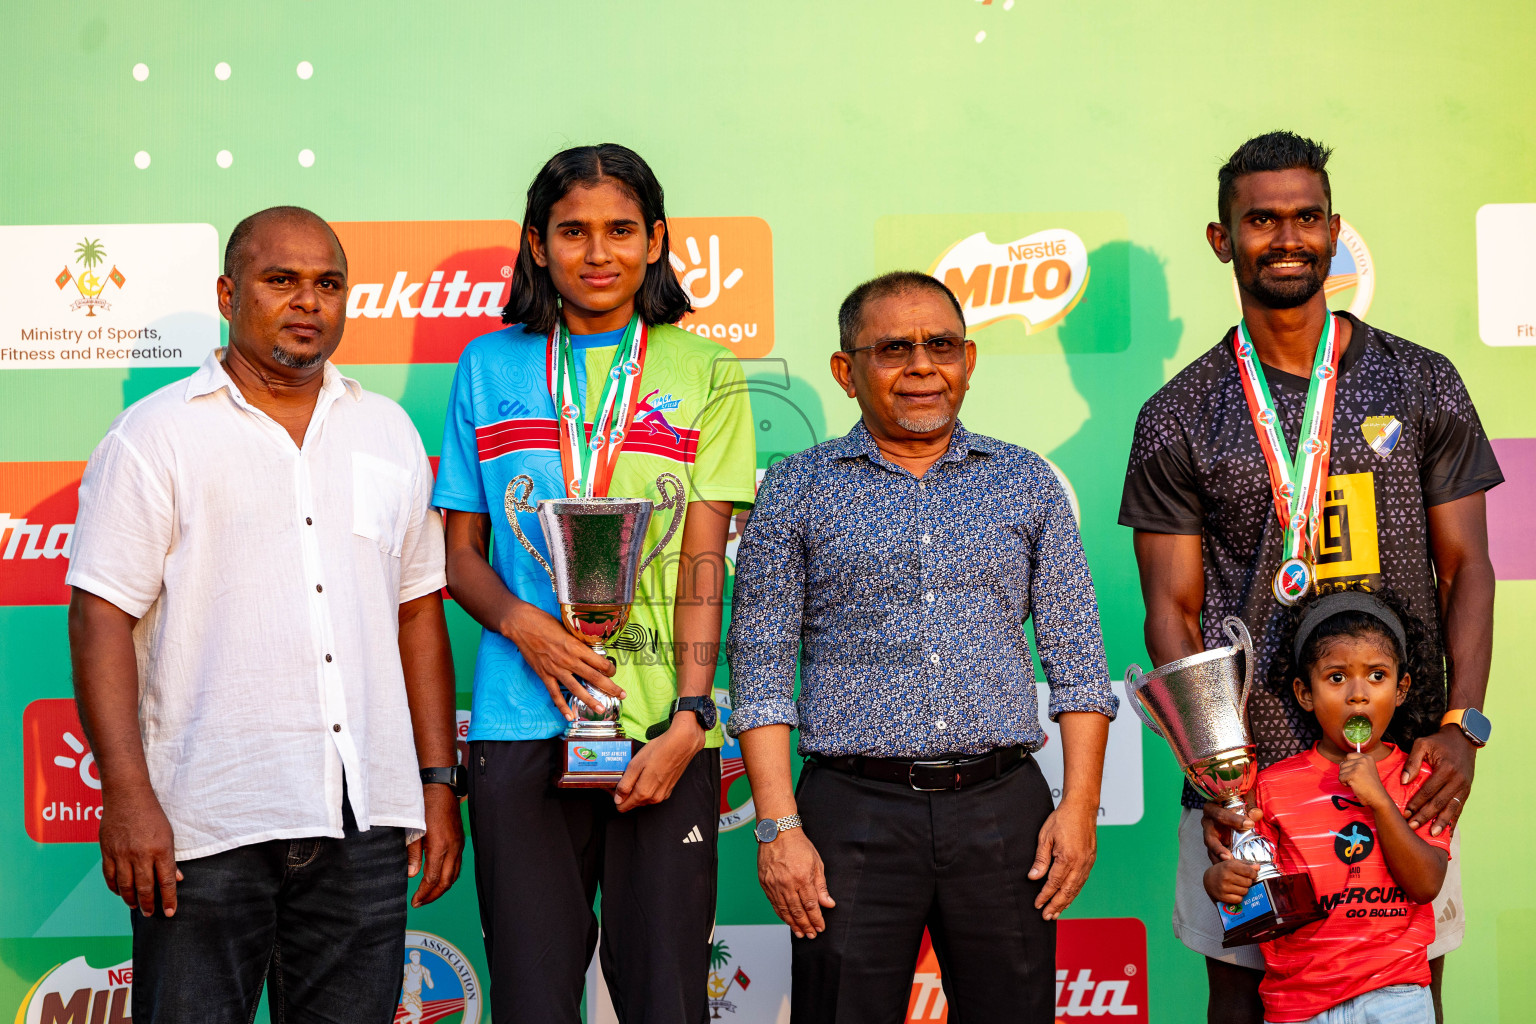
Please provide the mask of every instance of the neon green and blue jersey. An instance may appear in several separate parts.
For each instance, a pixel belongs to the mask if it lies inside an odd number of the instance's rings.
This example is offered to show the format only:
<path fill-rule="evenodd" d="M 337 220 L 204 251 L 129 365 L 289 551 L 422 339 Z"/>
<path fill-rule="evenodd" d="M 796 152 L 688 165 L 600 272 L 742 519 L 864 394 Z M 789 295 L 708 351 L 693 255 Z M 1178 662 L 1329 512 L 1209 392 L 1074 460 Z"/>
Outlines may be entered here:
<path fill-rule="evenodd" d="M 453 382 L 433 501 L 438 508 L 489 514 L 492 525 L 491 565 L 514 595 L 557 616 L 558 608 L 548 575 L 517 541 L 504 514 L 504 493 L 514 477 L 527 473 L 535 482 L 530 502 L 564 496 L 556 412 L 548 387 L 545 337 L 514 326 L 476 338 L 462 353 Z M 650 327 L 638 406 L 609 487 L 610 496 L 661 499 L 654 480 L 665 471 L 683 479 L 689 501 L 728 501 L 739 507 L 751 506 L 755 488 L 755 441 L 746 383 L 737 360 L 717 344 L 670 325 Z M 677 690 L 673 653 L 673 611 L 683 530 L 679 529 L 638 582 L 630 623 L 609 649 L 619 668 L 615 679 L 628 695 L 622 705 L 622 725 L 630 738 L 643 739 L 651 726 L 665 720 Z M 566 726 L 542 683 L 509 639 L 485 629 L 477 652 L 469 740 L 529 740 L 558 736 Z M 623 330 L 570 338 L 577 351 L 577 391 L 585 396 L 589 422 Z M 547 547 L 535 515 L 519 514 L 523 534 L 547 557 Z M 657 510 L 647 531 L 646 552 L 661 539 L 673 512 Z M 707 738 L 709 748 L 722 745 L 719 726 Z"/>

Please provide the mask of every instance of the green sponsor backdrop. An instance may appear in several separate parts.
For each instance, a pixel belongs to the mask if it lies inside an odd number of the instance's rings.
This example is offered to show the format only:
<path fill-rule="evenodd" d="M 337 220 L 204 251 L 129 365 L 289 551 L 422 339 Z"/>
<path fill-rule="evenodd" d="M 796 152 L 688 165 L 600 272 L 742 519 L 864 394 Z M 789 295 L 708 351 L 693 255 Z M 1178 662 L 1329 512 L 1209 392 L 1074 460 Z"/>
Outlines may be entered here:
<path fill-rule="evenodd" d="M 214 223 L 223 238 L 239 217 L 265 205 L 296 202 L 345 221 L 521 218 L 523 190 L 543 159 L 569 144 L 619 140 L 644 153 L 666 186 L 673 216 L 760 216 L 773 230 L 775 346 L 790 379 L 765 400 L 798 405 L 794 430 L 759 440 L 779 451 L 845 431 L 856 413 L 825 372 L 837 302 L 856 281 L 897 262 L 925 266 L 969 231 L 1007 242 L 1041 226 L 1075 227 L 1097 262 L 1083 302 L 1059 327 L 1027 337 L 1010 321 L 981 332 L 980 372 L 964 408 L 967 426 L 1048 454 L 1074 484 L 1114 667 L 1145 657 L 1130 534 L 1114 524 L 1126 449 L 1139 403 L 1236 320 L 1230 276 L 1208 253 L 1202 230 L 1214 212 L 1215 169 L 1242 138 L 1281 126 L 1333 143 L 1334 203 L 1371 247 L 1376 278 L 1369 320 L 1449 354 L 1461 369 L 1492 437 L 1536 436 L 1529 398 L 1536 351 L 1486 348 L 1477 337 L 1474 215 L 1482 203 L 1536 201 L 1530 162 L 1536 8 L 1526 2 L 1407 8 L 1400 4 L 1053 3 L 950 0 L 770 4 L 566 2 L 349 5 L 280 0 L 267 4 L 15 5 L 0 36 L 0 224 Z M 1536 896 L 1524 879 L 1536 827 L 1522 810 L 1535 710 L 1517 696 L 1535 648 L 1536 583 L 1500 584 L 1489 712 L 1499 726 L 1463 823 L 1467 939 L 1446 970 L 1448 1019 L 1520 1021 L 1528 1014 Z M 28 702 L 70 694 L 63 607 L 0 607 L 0 765 L 12 788 L 0 805 L 0 853 L 12 883 L 0 925 L 0 1018 L 11 1014 L 43 971 L 82 953 L 98 968 L 126 960 L 127 911 L 101 886 L 94 846 L 35 843 L 22 828 L 21 720 Z M 1178 774 L 1163 745 L 1147 737 L 1143 821 L 1101 832 L 1099 865 L 1072 913 L 1147 921 L 1152 1020 L 1191 1020 L 1205 997 L 1201 964 L 1169 935 Z M 83 461 L 121 407 L 184 371 L 18 370 L 0 372 L 0 462 Z M 401 399 L 436 453 L 449 367 L 349 366 L 365 385 Z M 756 886 L 751 835 L 743 828 L 722 836 L 720 921 L 759 924 L 773 919 Z M 485 978 L 469 874 L 410 924 L 459 943 Z M 456 609 L 453 636 L 461 688 L 468 689 L 476 632 Z"/>

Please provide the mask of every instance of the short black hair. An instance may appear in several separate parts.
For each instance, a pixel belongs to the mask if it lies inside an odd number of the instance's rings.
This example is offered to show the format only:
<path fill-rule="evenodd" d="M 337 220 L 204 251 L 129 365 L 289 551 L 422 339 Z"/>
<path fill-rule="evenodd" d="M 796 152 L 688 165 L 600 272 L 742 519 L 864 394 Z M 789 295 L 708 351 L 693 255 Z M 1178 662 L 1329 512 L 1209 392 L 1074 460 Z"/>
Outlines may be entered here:
<path fill-rule="evenodd" d="M 1312 171 L 1320 176 L 1325 196 L 1331 209 L 1331 189 L 1326 165 L 1333 150 L 1319 143 L 1288 131 L 1274 131 L 1253 138 L 1243 143 L 1218 171 L 1218 211 L 1221 224 L 1228 226 L 1237 179 L 1245 175 L 1262 172 L 1303 169 Z"/>
<path fill-rule="evenodd" d="M 840 349 L 845 352 L 852 349 L 864 325 L 864 310 L 870 302 L 913 290 L 927 290 L 943 296 L 950 304 L 964 329 L 966 322 L 961 305 L 951 290 L 942 282 L 930 275 L 915 271 L 891 271 L 864 282 L 855 288 L 841 304 L 838 315 Z"/>
<path fill-rule="evenodd" d="M 1447 695 L 1443 682 L 1443 652 L 1420 618 L 1411 613 L 1401 596 L 1389 589 L 1372 590 L 1357 582 L 1320 593 L 1316 591 L 1287 612 L 1282 623 L 1282 642 L 1271 665 L 1270 686 L 1273 692 L 1289 695 L 1288 703 L 1296 705 L 1292 679 L 1309 680 L 1311 665 L 1320 657 L 1329 643 L 1342 637 L 1377 639 L 1391 649 L 1398 662 L 1400 675 L 1410 674 L 1412 682 L 1403 704 L 1397 708 L 1384 734 L 1393 744 L 1406 749 L 1417 739 L 1437 732 L 1447 705 Z M 1344 610 L 1328 616 L 1309 634 L 1297 665 L 1292 653 L 1298 628 L 1306 614 L 1322 597 L 1339 589 L 1368 592 L 1396 615 L 1405 630 L 1406 650 L 1383 620 L 1361 611 Z M 1303 710 L 1304 720 L 1312 718 Z"/>
<path fill-rule="evenodd" d="M 648 267 L 634 306 L 647 325 L 672 324 L 694 309 L 670 265 L 670 239 L 666 221 L 663 189 L 648 164 L 635 152 L 621 145 L 609 143 L 568 149 L 553 156 L 538 173 L 528 189 L 520 246 L 510 284 L 510 296 L 501 316 L 504 324 L 522 324 L 525 332 L 547 334 L 557 323 L 559 297 L 547 268 L 535 263 L 529 241 L 530 227 L 546 239 L 552 207 L 575 188 L 591 188 L 613 180 L 640 205 L 647 238 L 655 221 L 663 222 L 662 256 Z"/>
<path fill-rule="evenodd" d="M 251 234 L 265 219 L 311 219 L 325 226 L 332 237 L 341 256 L 343 269 L 347 268 L 347 260 L 344 248 L 334 231 L 326 221 L 312 211 L 298 206 L 285 205 L 272 207 L 254 213 L 241 220 L 230 233 L 225 249 L 223 274 L 238 282 L 240 275 L 244 272 L 247 259 L 246 248 Z"/>

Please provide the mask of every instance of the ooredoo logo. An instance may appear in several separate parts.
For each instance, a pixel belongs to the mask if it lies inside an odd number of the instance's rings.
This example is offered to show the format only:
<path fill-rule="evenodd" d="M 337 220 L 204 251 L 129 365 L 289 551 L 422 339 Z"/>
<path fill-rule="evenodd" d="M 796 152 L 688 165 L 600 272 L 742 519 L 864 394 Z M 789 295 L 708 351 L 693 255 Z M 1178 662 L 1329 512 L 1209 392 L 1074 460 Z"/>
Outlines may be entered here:
<path fill-rule="evenodd" d="M 340 222 L 331 224 L 347 253 L 349 287 L 346 330 L 334 360 L 340 363 L 456 362 L 469 340 L 499 328 L 501 312 L 507 300 L 521 229 L 513 220 L 480 221 L 426 221 Z"/>
<path fill-rule="evenodd" d="M 38 843 L 96 842 L 102 810 L 101 782 L 93 756 L 86 743 L 73 699 L 63 698 L 33 700 L 23 712 L 24 808 L 25 831 Z"/>
<path fill-rule="evenodd" d="M 928 272 L 945 283 L 966 310 L 967 328 L 974 331 L 1010 317 L 1023 322 L 1027 334 L 1043 330 L 1061 321 L 1083 297 L 1089 278 L 1088 251 L 1080 236 L 1065 228 L 1052 228 L 1004 243 L 991 242 L 986 232 L 975 233 L 954 244 L 940 256 Z"/>
<path fill-rule="evenodd" d="M 124 1024 L 131 1021 L 131 989 L 133 977 L 132 961 L 125 961 L 113 967 L 93 968 L 83 956 L 78 956 L 49 971 L 33 985 L 18 1008 L 15 1020 L 19 1024 Z"/>
<path fill-rule="evenodd" d="M 673 218 L 668 222 L 672 250 L 668 258 L 695 310 L 678 324 L 685 329 L 720 343 L 739 357 L 759 357 L 769 352 L 773 345 L 773 271 L 771 231 L 767 222 L 755 217 L 720 217 L 712 218 Z"/>
<path fill-rule="evenodd" d="M 70 592 L 65 584 L 78 506 L 78 490 L 85 462 L 0 462 L 0 605 L 34 605 L 67 604 Z"/>
<path fill-rule="evenodd" d="M 1138 918 L 1063 919 L 1057 923 L 1056 992 L 1054 1015 L 1059 1022 L 1076 1018 L 1110 1016 L 1144 1024 L 1149 1020 L 1146 974 L 1146 933 L 1144 923 Z M 941 971 L 929 937 L 925 932 L 906 1017 L 909 1022 L 947 1022 L 947 1002 L 942 989 Z"/>

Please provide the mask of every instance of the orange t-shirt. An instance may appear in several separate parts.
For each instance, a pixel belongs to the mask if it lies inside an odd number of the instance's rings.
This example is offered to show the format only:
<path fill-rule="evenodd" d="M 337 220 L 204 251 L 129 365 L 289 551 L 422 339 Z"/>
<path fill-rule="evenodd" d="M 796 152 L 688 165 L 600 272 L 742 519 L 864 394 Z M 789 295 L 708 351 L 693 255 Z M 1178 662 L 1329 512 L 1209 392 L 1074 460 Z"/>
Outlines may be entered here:
<path fill-rule="evenodd" d="M 1276 844 L 1278 869 L 1285 874 L 1307 871 L 1326 918 L 1261 946 L 1268 970 L 1259 988 L 1267 1021 L 1302 1022 L 1365 992 L 1396 984 L 1427 985 L 1430 980 L 1426 952 L 1436 933 L 1432 904 L 1414 904 L 1395 882 L 1377 844 L 1374 814 L 1357 800 L 1352 790 L 1338 780 L 1339 768 L 1313 748 L 1261 770 L 1255 791 L 1256 801 L 1265 812 L 1258 831 Z M 1402 809 L 1431 772 L 1427 763 L 1407 786 L 1400 782 L 1406 756 L 1396 747 L 1376 767 L 1393 804 Z M 1427 821 L 1416 834 L 1449 853 L 1450 831 L 1431 837 Z"/>

